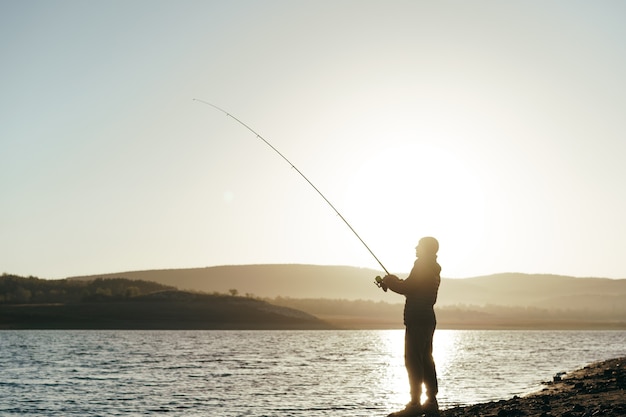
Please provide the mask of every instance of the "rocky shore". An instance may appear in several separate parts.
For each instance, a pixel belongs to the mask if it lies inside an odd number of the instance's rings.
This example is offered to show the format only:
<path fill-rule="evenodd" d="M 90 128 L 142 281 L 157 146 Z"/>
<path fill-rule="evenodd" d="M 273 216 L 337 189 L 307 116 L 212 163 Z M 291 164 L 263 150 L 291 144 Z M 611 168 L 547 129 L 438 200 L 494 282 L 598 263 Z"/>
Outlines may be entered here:
<path fill-rule="evenodd" d="M 467 416 L 496 417 L 592 417 L 600 416 L 619 417 L 626 417 L 626 357 L 622 357 L 592 364 L 570 373 L 555 375 L 552 381 L 545 382 L 546 387 L 542 391 L 522 397 L 515 397 L 511 399 L 462 407 L 457 407 L 441 411 L 440 416 L 445 417 L 463 417 Z"/>

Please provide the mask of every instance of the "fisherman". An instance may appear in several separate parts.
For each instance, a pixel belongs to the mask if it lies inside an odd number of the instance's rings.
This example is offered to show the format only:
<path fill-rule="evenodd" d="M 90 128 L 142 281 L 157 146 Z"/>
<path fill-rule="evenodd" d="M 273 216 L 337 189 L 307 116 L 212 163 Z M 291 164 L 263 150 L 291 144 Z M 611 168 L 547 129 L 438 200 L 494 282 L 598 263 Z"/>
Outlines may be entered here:
<path fill-rule="evenodd" d="M 389 414 L 389 417 L 411 417 L 416 416 L 438 414 L 438 405 L 436 397 L 438 388 L 435 365 L 432 354 L 432 344 L 434 332 L 436 325 L 436 319 L 433 307 L 436 301 L 440 280 L 441 267 L 437 262 L 437 254 L 439 247 L 438 241 L 432 237 L 423 237 L 419 242 L 416 248 L 416 260 L 408 277 L 404 281 L 393 275 L 386 275 L 382 281 L 382 286 L 406 297 L 404 312 L 405 336 L 405 364 L 409 379 L 411 394 L 411 400 L 403 410 Z M 421 405 L 422 383 L 426 390 L 427 400 Z"/>

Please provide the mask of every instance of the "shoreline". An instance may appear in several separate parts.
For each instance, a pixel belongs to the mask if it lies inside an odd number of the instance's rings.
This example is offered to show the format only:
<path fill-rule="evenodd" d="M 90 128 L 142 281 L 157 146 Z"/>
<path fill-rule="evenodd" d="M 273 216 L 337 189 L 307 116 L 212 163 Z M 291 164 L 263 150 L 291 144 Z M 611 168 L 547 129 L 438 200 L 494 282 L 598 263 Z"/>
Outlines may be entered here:
<path fill-rule="evenodd" d="M 615 417 L 626 416 L 626 356 L 592 363 L 580 369 L 567 373 L 555 375 L 552 381 L 544 382 L 545 387 L 540 391 L 520 397 L 467 406 L 459 406 L 440 411 L 440 417 L 480 416 L 485 417 L 557 417 L 589 417 L 602 416 Z"/>

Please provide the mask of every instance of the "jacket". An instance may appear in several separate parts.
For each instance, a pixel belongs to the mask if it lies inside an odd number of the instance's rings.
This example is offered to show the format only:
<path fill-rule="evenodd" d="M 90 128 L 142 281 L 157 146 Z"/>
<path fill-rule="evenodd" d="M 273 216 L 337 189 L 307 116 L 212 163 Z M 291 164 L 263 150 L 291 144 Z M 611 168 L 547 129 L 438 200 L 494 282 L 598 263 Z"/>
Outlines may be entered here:
<path fill-rule="evenodd" d="M 441 266 L 436 262 L 436 258 L 430 259 L 418 258 L 415 262 L 413 267 L 408 277 L 404 280 L 393 280 L 388 283 L 389 289 L 406 297 L 404 312 L 404 322 L 405 326 L 422 325 L 436 325 L 436 320 L 433 306 L 436 302 L 440 283 L 440 276 Z"/>

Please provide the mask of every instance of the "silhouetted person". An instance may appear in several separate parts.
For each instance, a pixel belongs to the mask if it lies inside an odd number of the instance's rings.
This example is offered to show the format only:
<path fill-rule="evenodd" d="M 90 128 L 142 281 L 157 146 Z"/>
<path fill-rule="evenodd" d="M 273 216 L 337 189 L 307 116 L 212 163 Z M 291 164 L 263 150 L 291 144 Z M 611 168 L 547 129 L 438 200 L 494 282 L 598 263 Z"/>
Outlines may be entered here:
<path fill-rule="evenodd" d="M 388 275 L 383 278 L 383 286 L 406 297 L 404 312 L 405 336 L 405 364 L 409 379 L 411 391 L 411 400 L 403 410 L 390 414 L 389 417 L 399 417 L 418 416 L 424 414 L 436 414 L 438 410 L 438 404 L 436 398 L 438 387 L 435 366 L 432 354 L 432 344 L 436 321 L 434 308 L 440 283 L 440 274 L 441 268 L 437 261 L 437 254 L 439 247 L 438 241 L 432 237 L 423 237 L 419 242 L 416 248 L 416 260 L 409 276 L 404 281 L 393 275 Z M 427 396 L 425 403 L 421 405 L 422 383 L 425 387 Z"/>

